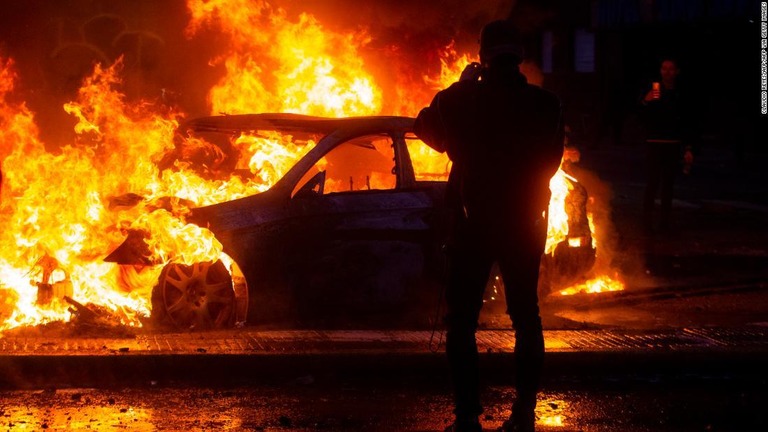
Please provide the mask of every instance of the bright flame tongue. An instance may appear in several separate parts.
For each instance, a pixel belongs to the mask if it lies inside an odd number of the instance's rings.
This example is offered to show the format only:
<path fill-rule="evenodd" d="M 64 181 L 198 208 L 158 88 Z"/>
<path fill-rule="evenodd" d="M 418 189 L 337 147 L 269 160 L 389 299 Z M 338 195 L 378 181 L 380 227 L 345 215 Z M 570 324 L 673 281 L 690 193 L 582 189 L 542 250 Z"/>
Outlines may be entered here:
<path fill-rule="evenodd" d="M 229 36 L 231 51 L 223 60 L 228 74 L 210 91 L 209 99 L 214 113 L 290 112 L 333 117 L 377 114 L 381 109 L 381 91 L 374 83 L 370 74 L 366 72 L 359 50 L 371 40 L 365 33 L 340 34 L 325 28 L 311 15 L 301 14 L 296 21 L 291 21 L 284 10 L 273 7 L 265 1 L 237 0 L 187 0 L 192 17 L 186 32 L 193 35 L 206 25 L 214 25 Z"/>
<path fill-rule="evenodd" d="M 567 178 L 568 175 L 560 169 L 554 175 L 550 180 L 550 187 L 551 195 L 548 212 L 548 224 L 547 239 L 545 247 L 545 254 L 554 254 L 556 246 L 567 238 L 569 232 L 568 219 L 568 215 L 566 212 L 566 199 L 569 193 L 573 188 Z"/>

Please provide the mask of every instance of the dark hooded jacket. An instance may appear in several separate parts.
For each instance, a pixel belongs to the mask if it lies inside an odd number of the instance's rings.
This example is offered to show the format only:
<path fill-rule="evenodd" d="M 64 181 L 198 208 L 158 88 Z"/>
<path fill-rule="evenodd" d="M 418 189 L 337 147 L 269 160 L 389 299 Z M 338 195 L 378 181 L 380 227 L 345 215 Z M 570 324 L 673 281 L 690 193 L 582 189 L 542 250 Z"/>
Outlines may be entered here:
<path fill-rule="evenodd" d="M 449 201 L 461 205 L 467 217 L 494 229 L 517 220 L 535 221 L 546 210 L 549 199 L 549 180 L 560 165 L 563 148 L 563 131 L 560 101 L 555 95 L 528 83 L 523 75 L 516 71 L 501 78 L 461 81 L 438 93 L 430 105 L 419 113 L 415 126 L 417 136 L 438 151 L 445 151 L 454 164 L 449 181 Z"/>

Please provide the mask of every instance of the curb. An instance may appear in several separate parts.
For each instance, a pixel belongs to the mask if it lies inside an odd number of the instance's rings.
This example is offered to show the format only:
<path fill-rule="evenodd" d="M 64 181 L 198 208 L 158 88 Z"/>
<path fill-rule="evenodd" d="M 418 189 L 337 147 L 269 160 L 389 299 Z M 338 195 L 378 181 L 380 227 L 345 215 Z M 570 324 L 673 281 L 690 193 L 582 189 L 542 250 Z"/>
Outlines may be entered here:
<path fill-rule="evenodd" d="M 253 328 L 234 331 L 138 335 L 133 338 L 0 337 L 0 388 L 100 387 L 123 386 L 280 384 L 311 381 L 322 378 L 349 380 L 378 380 L 382 383 L 425 380 L 443 382 L 448 373 L 443 346 L 430 350 L 435 335 L 431 331 L 326 330 L 258 331 Z M 733 328 L 689 328 L 647 331 L 637 330 L 545 330 L 545 374 L 552 383 L 562 379 L 581 379 L 604 380 L 615 376 L 648 378 L 661 375 L 668 379 L 696 379 L 705 376 L 732 379 L 766 380 L 765 366 L 768 362 L 768 328 L 757 326 Z M 514 331 L 508 330 L 478 330 L 477 340 L 484 375 L 499 384 L 511 382 L 514 372 Z"/>

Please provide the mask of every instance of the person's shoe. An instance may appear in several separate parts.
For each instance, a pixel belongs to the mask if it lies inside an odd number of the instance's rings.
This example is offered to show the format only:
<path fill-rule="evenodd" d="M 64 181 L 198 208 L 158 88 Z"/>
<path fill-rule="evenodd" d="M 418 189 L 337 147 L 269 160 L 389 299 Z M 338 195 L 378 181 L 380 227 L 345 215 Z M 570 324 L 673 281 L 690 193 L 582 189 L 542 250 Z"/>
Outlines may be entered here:
<path fill-rule="evenodd" d="M 506 420 L 499 429 L 499 432 L 535 432 L 535 416 L 522 416 L 526 418 L 521 418 L 512 416 L 510 419 Z"/>
<path fill-rule="evenodd" d="M 506 420 L 498 430 L 500 432 L 535 432 L 535 427 L 532 425 L 523 425 L 515 423 L 510 420 Z"/>
<path fill-rule="evenodd" d="M 445 428 L 444 432 L 482 432 L 482 427 L 478 419 L 474 419 L 464 420 L 457 420 L 446 428 Z"/>

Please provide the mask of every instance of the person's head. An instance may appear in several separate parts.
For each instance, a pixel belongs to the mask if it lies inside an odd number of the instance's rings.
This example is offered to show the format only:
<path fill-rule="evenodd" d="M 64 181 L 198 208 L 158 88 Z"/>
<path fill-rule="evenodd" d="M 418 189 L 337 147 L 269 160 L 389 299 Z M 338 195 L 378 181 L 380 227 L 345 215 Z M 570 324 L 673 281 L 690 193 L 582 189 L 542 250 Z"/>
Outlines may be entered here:
<path fill-rule="evenodd" d="M 666 87 L 673 87 L 675 83 L 680 72 L 680 69 L 676 60 L 671 58 L 666 58 L 662 60 L 660 68 L 660 73 L 662 81 Z"/>
<path fill-rule="evenodd" d="M 480 62 L 486 67 L 498 64 L 508 64 L 519 65 L 522 61 L 524 54 L 522 39 L 518 31 L 509 21 L 504 20 L 492 21 L 483 27 L 480 36 Z"/>

